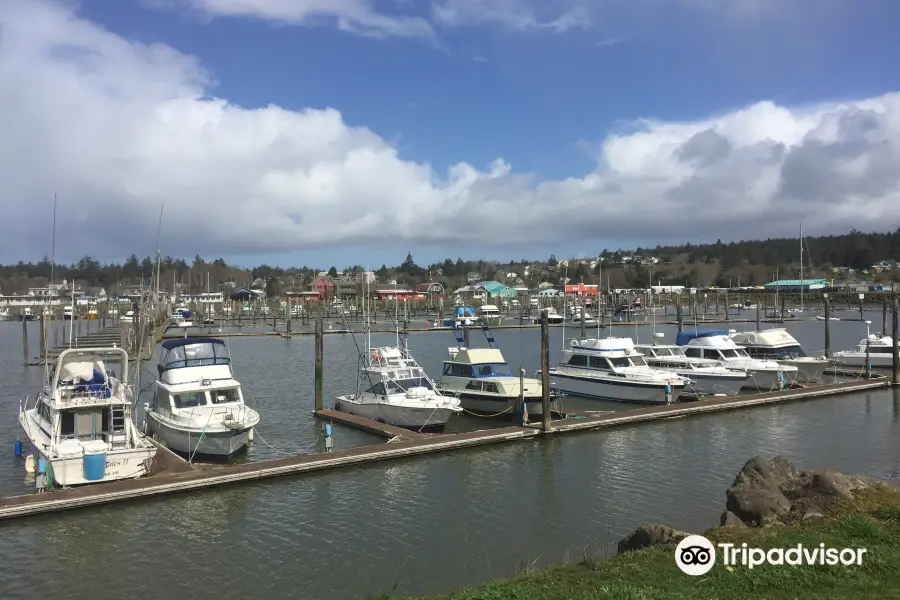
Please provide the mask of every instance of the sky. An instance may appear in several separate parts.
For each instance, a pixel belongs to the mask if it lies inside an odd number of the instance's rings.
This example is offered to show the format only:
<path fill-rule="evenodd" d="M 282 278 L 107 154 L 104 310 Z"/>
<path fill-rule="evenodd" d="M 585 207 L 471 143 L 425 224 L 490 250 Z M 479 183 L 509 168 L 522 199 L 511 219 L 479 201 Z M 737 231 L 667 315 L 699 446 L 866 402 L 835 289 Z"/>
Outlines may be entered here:
<path fill-rule="evenodd" d="M 34 261 L 54 252 L 53 199 L 57 195 L 55 257 L 64 263 L 84 256 L 119 262 L 130 254 L 222 258 L 238 265 L 333 266 L 400 264 L 410 251 L 419 265 L 450 258 L 501 260 L 596 256 L 601 250 L 675 243 L 795 236 L 801 224 L 806 235 L 896 229 L 900 224 L 900 39 L 900 4 L 890 0 L 218 0 L 0 0 L 0 262 Z"/>

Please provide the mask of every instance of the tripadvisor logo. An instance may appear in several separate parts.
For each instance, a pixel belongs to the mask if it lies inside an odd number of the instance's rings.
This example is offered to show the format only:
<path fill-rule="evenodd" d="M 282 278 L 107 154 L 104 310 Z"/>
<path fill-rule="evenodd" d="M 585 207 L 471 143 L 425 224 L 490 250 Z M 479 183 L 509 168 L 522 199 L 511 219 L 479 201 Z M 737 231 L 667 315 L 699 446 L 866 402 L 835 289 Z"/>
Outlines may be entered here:
<path fill-rule="evenodd" d="M 861 548 L 830 548 L 821 543 L 817 546 L 808 547 L 801 544 L 788 548 L 779 548 L 765 549 L 750 547 L 746 544 L 720 543 L 715 546 L 707 538 L 697 535 L 691 535 L 683 539 L 675 549 L 675 563 L 681 571 L 692 576 L 704 575 L 710 571 L 716 562 L 716 546 L 721 554 L 721 564 L 727 567 L 742 566 L 749 569 L 766 564 L 798 566 L 802 565 L 843 566 L 862 565 L 863 556 L 868 550 Z"/>

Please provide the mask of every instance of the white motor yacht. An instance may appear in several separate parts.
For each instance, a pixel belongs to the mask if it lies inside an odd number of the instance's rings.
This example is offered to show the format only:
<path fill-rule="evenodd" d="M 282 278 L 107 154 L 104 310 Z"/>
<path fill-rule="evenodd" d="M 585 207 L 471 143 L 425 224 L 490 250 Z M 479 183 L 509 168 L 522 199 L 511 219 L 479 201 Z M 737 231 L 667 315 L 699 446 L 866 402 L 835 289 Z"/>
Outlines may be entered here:
<path fill-rule="evenodd" d="M 10 313 L 8 308 L 6 307 L 0 307 L 0 321 L 5 321 L 10 320 Z"/>
<path fill-rule="evenodd" d="M 774 328 L 761 331 L 735 333 L 731 335 L 734 342 L 745 349 L 750 357 L 765 360 L 774 360 L 783 365 L 795 366 L 798 370 L 797 381 L 801 383 L 811 383 L 820 381 L 831 362 L 825 357 L 808 356 L 794 337 L 783 328 Z"/>
<path fill-rule="evenodd" d="M 459 399 L 439 393 L 434 383 L 406 350 L 399 347 L 380 347 L 371 350 L 361 357 L 356 393 L 337 397 L 334 409 L 382 423 L 417 431 L 442 431 L 451 416 L 462 411 Z"/>
<path fill-rule="evenodd" d="M 565 320 L 564 316 L 559 314 L 554 307 L 551 306 L 541 309 L 541 312 L 545 312 L 547 314 L 548 324 L 562 324 Z M 540 313 L 537 318 L 536 316 L 533 321 L 536 325 L 540 323 Z"/>
<path fill-rule="evenodd" d="M 630 338 L 572 340 L 571 347 L 564 350 L 560 362 L 549 370 L 551 384 L 558 390 L 567 394 L 604 400 L 658 404 L 674 402 L 686 388 L 694 389 L 691 380 L 672 372 L 650 367 L 646 363 L 642 354 L 636 351 L 633 342 Z"/>
<path fill-rule="evenodd" d="M 486 304 L 478 308 L 478 317 L 480 322 L 489 326 L 499 325 L 502 321 L 503 317 L 502 314 L 496 305 Z"/>
<path fill-rule="evenodd" d="M 884 335 L 867 334 L 867 336 L 860 341 L 855 349 L 835 352 L 832 359 L 840 365 L 864 368 L 867 354 L 872 367 L 881 368 L 891 368 L 893 364 L 893 341 L 892 337 Z"/>
<path fill-rule="evenodd" d="M 468 348 L 462 330 L 454 327 L 458 346 L 449 349 L 450 360 L 443 362 L 443 375 L 437 387 L 441 393 L 459 398 L 461 406 L 464 410 L 481 415 L 508 418 L 515 416 L 516 402 L 523 394 L 529 416 L 540 416 L 543 412 L 542 404 L 543 386 L 540 380 L 513 374 L 489 329 L 483 326 L 489 348 Z M 552 392 L 551 411 L 559 411 L 554 398 L 559 394 Z"/>
<path fill-rule="evenodd" d="M 690 357 L 686 356 L 681 346 L 656 343 L 650 344 L 636 344 L 635 349 L 642 354 L 647 365 L 654 368 L 672 372 L 688 378 L 694 382 L 694 390 L 701 395 L 737 395 L 745 384 L 749 376 L 746 371 L 730 369 L 722 365 L 720 361 L 713 359 Z M 663 333 L 658 333 L 654 335 L 658 339 L 663 338 Z"/>
<path fill-rule="evenodd" d="M 19 422 L 25 434 L 38 454 L 48 465 L 47 473 L 51 485 L 70 486 L 140 477 L 148 473 L 157 448 L 136 429 L 132 420 L 133 392 L 127 384 L 128 370 L 128 355 L 122 348 L 93 348 L 89 349 L 67 349 L 61 352 L 54 369 L 45 382 L 34 403 L 20 406 Z M 119 370 L 118 377 L 113 370 L 116 365 Z"/>
<path fill-rule="evenodd" d="M 685 356 L 697 358 L 712 358 L 718 360 L 728 368 L 747 371 L 750 375 L 743 388 L 763 392 L 777 390 L 780 384 L 784 387 L 790 387 L 797 379 L 798 369 L 794 366 L 780 364 L 773 360 L 765 360 L 752 358 L 743 347 L 737 345 L 731 336 L 735 331 L 710 330 L 700 331 L 678 333 L 676 340 L 676 345 L 684 347 Z"/>
<path fill-rule="evenodd" d="M 156 393 L 151 402 L 145 404 L 145 432 L 175 451 L 191 456 L 198 455 L 227 457 L 244 448 L 249 442 L 251 431 L 259 422 L 260 418 L 257 412 L 245 404 L 240 384 L 233 376 L 230 354 L 224 342 L 216 338 L 188 338 L 165 340 L 161 345 L 157 368 L 159 377 L 156 383 Z"/>

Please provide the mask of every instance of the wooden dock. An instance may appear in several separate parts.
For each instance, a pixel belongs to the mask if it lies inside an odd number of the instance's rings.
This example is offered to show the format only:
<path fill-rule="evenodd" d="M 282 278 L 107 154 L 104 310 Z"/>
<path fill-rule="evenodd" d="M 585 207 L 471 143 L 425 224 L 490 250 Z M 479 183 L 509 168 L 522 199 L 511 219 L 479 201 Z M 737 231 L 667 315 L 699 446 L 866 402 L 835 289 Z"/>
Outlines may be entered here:
<path fill-rule="evenodd" d="M 390 437 L 394 443 L 385 443 L 331 452 L 322 452 L 257 462 L 195 470 L 179 457 L 164 450 L 161 454 L 172 467 L 162 474 L 140 479 L 105 483 L 40 494 L 31 494 L 0 499 L 0 520 L 143 498 L 158 497 L 167 494 L 212 488 L 229 484 L 244 483 L 280 476 L 292 475 L 479 446 L 534 438 L 545 435 L 539 424 L 524 427 L 512 426 L 472 432 L 432 435 L 411 432 L 344 413 L 321 409 L 316 416 Z M 708 399 L 695 402 L 600 413 L 581 412 L 576 417 L 553 421 L 549 434 L 613 427 L 694 415 L 838 395 L 884 388 L 890 385 L 887 378 L 817 386 L 808 388 L 744 396 Z"/>

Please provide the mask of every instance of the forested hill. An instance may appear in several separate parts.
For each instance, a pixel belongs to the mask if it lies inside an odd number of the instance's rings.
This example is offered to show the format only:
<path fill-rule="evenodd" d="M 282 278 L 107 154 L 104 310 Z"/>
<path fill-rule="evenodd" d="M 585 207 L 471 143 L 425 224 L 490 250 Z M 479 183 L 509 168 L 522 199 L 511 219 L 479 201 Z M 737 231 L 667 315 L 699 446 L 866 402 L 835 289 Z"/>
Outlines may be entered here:
<path fill-rule="evenodd" d="M 686 244 L 679 246 L 658 246 L 654 248 L 639 248 L 634 251 L 636 255 L 657 257 L 664 261 L 670 261 L 681 255 L 705 262 L 720 261 L 722 270 L 745 264 L 771 267 L 799 263 L 800 241 L 798 237 L 777 239 L 753 240 L 725 243 L 718 241 L 712 244 Z M 889 233 L 865 233 L 855 230 L 843 235 L 804 237 L 804 263 L 819 266 L 843 266 L 861 270 L 866 269 L 875 263 L 900 258 L 900 229 Z M 605 256 L 628 253 L 603 251 Z"/>

